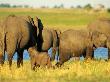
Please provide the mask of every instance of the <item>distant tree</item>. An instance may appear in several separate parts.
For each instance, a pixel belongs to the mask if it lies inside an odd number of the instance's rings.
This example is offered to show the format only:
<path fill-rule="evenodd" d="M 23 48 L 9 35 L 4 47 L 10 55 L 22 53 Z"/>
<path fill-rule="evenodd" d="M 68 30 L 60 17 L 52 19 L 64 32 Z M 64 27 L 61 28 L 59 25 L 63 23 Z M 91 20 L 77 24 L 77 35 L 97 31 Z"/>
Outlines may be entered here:
<path fill-rule="evenodd" d="M 88 4 L 84 6 L 84 10 L 85 9 L 89 10 L 92 9 L 92 6 L 89 4 Z"/>
<path fill-rule="evenodd" d="M 4 3 L 0 4 L 0 7 L 4 7 L 9 8 L 11 7 L 10 4 L 2 4 Z"/>
<path fill-rule="evenodd" d="M 52 8 L 58 8 L 58 6 L 56 5 Z"/>
<path fill-rule="evenodd" d="M 64 8 L 64 5 L 62 4 L 58 7 L 60 8 Z"/>
<path fill-rule="evenodd" d="M 18 6 L 14 5 L 11 7 L 15 8 Z"/>
<path fill-rule="evenodd" d="M 41 6 L 41 8 L 48 8 L 48 6 Z"/>
<path fill-rule="evenodd" d="M 18 8 L 23 8 L 23 6 L 21 5 L 17 5 Z"/>
<path fill-rule="evenodd" d="M 72 8 L 74 8 L 74 6 L 69 7 Z"/>
<path fill-rule="evenodd" d="M 76 8 L 80 8 L 78 9 L 82 8 L 79 4 Z"/>
<path fill-rule="evenodd" d="M 24 5 L 24 8 L 29 8 L 29 5 Z"/>

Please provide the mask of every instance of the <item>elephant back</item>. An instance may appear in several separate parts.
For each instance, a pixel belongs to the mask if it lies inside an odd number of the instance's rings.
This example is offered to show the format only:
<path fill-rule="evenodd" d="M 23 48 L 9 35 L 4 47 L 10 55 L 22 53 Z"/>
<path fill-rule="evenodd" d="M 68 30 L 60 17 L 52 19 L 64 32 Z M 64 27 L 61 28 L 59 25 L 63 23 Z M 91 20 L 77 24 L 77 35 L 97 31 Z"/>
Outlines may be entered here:
<path fill-rule="evenodd" d="M 103 33 L 107 36 L 110 36 L 110 19 L 106 18 L 102 18 L 97 20 L 96 20 L 92 22 L 88 25 L 87 29 L 91 32 L 97 31 L 98 32 Z"/>

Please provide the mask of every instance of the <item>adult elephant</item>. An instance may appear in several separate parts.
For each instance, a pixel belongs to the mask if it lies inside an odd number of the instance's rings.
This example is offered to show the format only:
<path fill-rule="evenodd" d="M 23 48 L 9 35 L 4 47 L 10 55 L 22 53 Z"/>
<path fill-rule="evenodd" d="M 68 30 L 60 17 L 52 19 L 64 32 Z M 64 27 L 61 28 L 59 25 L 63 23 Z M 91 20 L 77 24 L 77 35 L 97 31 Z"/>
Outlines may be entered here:
<path fill-rule="evenodd" d="M 93 53 L 93 46 L 91 38 L 91 35 L 88 31 L 84 30 L 75 30 L 69 29 L 71 30 L 64 31 L 60 36 L 59 51 L 59 62 L 55 65 L 61 65 L 72 57 L 78 57 L 82 56 L 82 53 L 84 57 L 88 59 L 89 57 L 90 59 Z"/>
<path fill-rule="evenodd" d="M 100 18 L 102 19 L 95 20 L 95 21 L 90 23 L 87 28 L 88 28 L 88 29 L 91 33 L 93 37 L 93 41 L 96 45 L 93 46 L 96 48 L 100 47 L 104 47 L 108 48 L 108 59 L 110 59 L 110 45 L 109 47 L 110 41 L 110 19 L 106 18 Z"/>
<path fill-rule="evenodd" d="M 37 50 L 40 52 L 48 52 L 48 51 L 52 46 L 52 55 L 51 60 L 54 60 L 55 59 L 55 55 L 58 47 L 59 39 L 59 33 L 61 32 L 56 30 L 44 28 L 42 23 L 40 19 L 36 17 L 37 22 L 36 20 L 36 26 L 38 26 L 37 31 Z"/>
<path fill-rule="evenodd" d="M 3 66 L 4 61 L 3 59 L 5 51 L 6 51 L 8 55 L 9 67 L 11 67 L 12 63 L 12 59 L 15 52 L 19 53 L 18 54 L 17 63 L 17 67 L 20 67 L 20 64 L 23 65 L 23 53 L 24 49 L 28 49 L 28 48 L 32 47 L 34 48 L 32 49 L 37 49 L 33 47 L 37 47 L 36 46 L 36 32 L 37 28 L 34 24 L 34 21 L 31 20 L 31 17 L 29 17 L 29 21 L 31 22 L 29 22 L 25 20 L 21 17 L 18 17 L 14 15 L 9 15 L 11 16 L 6 17 L 5 21 L 3 23 L 0 28 L 0 62 Z"/>

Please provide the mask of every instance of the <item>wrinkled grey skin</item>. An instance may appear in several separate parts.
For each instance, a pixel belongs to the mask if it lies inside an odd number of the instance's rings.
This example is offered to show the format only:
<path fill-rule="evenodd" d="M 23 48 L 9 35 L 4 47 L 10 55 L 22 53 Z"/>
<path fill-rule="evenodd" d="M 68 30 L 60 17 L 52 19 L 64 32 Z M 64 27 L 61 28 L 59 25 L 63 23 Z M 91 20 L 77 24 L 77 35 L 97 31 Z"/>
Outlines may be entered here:
<path fill-rule="evenodd" d="M 55 65 L 59 65 L 57 66 L 61 65 L 68 60 L 73 57 L 78 57 L 79 58 L 83 53 L 83 55 L 86 59 L 91 58 L 93 51 L 93 45 L 91 40 L 91 36 L 89 32 L 84 30 L 70 30 L 72 29 L 65 31 L 60 35 L 59 53 L 59 62 Z"/>
<path fill-rule="evenodd" d="M 28 49 L 30 47 L 35 47 L 36 43 L 35 34 L 33 34 L 37 31 L 35 31 L 37 27 L 31 23 L 32 21 L 29 22 L 25 20 L 20 17 L 18 17 L 14 15 L 11 15 L 7 17 L 3 23 L 0 28 L 0 43 L 1 41 L 0 46 L 0 62 L 3 66 L 4 60 L 5 59 L 3 59 L 5 51 L 6 51 L 8 55 L 9 67 L 11 67 L 12 63 L 12 59 L 15 52 L 19 53 L 18 54 L 17 63 L 17 67 L 20 67 L 20 64 L 23 65 L 23 53 L 24 49 Z M 31 19 L 30 17 L 29 19 Z"/>
<path fill-rule="evenodd" d="M 87 28 L 88 28 L 88 29 L 91 33 L 93 37 L 92 37 L 94 45 L 94 49 L 100 47 L 104 47 L 108 48 L 108 59 L 110 59 L 110 44 L 109 46 L 110 42 L 110 19 L 104 18 L 100 19 L 99 19 L 89 24 Z"/>
<path fill-rule="evenodd" d="M 37 51 L 32 48 L 29 48 L 28 51 L 30 53 L 31 67 L 32 70 L 35 70 L 35 67 L 40 67 L 41 66 L 49 68 L 53 66 L 52 65 L 50 59 L 50 58 L 47 52 L 37 52 L 39 51 L 35 52 Z"/>
<path fill-rule="evenodd" d="M 52 57 L 51 60 L 54 60 L 55 59 L 55 55 L 58 47 L 58 32 L 56 30 L 48 29 L 47 28 L 43 28 L 43 24 L 41 23 L 41 20 L 36 17 L 37 20 L 36 22 L 36 24 L 38 24 L 38 29 L 37 29 L 37 49 L 39 52 L 48 52 L 49 49 L 52 47 Z M 37 25 L 36 26 L 37 26 Z"/>

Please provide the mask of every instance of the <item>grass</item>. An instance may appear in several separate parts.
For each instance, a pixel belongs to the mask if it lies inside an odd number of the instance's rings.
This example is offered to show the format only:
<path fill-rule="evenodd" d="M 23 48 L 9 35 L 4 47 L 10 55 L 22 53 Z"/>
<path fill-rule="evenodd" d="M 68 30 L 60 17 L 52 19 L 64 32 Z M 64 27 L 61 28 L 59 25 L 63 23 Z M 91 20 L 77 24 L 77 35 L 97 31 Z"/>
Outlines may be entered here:
<path fill-rule="evenodd" d="M 85 28 L 89 22 L 90 23 L 92 21 L 93 21 L 98 18 L 107 17 L 109 17 L 110 19 L 110 14 L 106 12 L 99 12 L 95 13 L 92 11 L 87 12 L 86 10 L 78 9 L 80 10 L 72 9 L 21 9 L 17 8 L 15 9 L 11 8 L 9 9 L 5 8 L 1 8 L 0 11 L 0 19 L 2 20 L 7 16 L 10 14 L 16 14 L 14 15 L 22 16 L 29 15 L 35 18 L 35 16 L 39 16 L 37 17 L 41 18 L 42 21 L 45 27 L 46 29 L 46 27 L 50 28 L 54 28 L 62 30 L 62 28 L 66 30 L 66 29 L 70 28 L 74 29 Z"/>
<path fill-rule="evenodd" d="M 32 71 L 30 68 L 30 63 L 29 61 L 25 61 L 24 64 L 24 66 L 18 69 L 16 67 L 16 62 L 13 63 L 12 70 L 9 70 L 8 66 L 5 62 L 5 65 L 1 68 L 0 77 L 0 82 L 5 82 L 9 81 L 13 82 L 17 81 L 15 82 L 36 82 L 34 81 L 39 82 L 108 82 L 110 81 L 109 77 L 110 79 L 110 62 L 106 62 L 103 60 L 99 60 L 101 61 L 78 61 L 80 62 L 76 61 L 74 62 L 70 61 L 66 62 L 61 68 L 52 69 L 51 67 L 51 69 L 47 69 L 43 68 L 36 69 L 36 71 Z"/>
<path fill-rule="evenodd" d="M 24 61 L 24 66 L 18 69 L 17 67 L 16 69 L 16 61 L 13 62 L 12 66 L 12 70 L 9 70 L 7 62 L 4 63 L 6 64 L 2 67 L 0 67 L 0 82 L 21 82 L 59 82 L 110 82 L 110 62 L 106 62 L 103 60 L 98 61 L 98 60 L 96 61 L 79 61 L 74 62 L 70 61 L 66 62 L 61 68 L 51 69 L 40 68 L 36 70 L 36 72 L 31 70 L 30 63 L 29 61 Z M 10 14 L 14 14 L 20 16 L 30 15 L 31 16 L 35 18 L 35 16 L 38 16 L 42 21 L 46 29 L 47 28 L 59 29 L 62 31 L 69 29 L 86 29 L 87 24 L 97 19 L 98 18 L 105 17 L 110 18 L 110 13 L 105 12 L 97 12 L 91 11 L 87 12 L 86 10 L 78 9 L 79 10 L 73 9 L 23 9 L 15 8 L 17 9 L 9 8 L 11 9 L 4 8 L 0 8 L 0 21 L 4 20 L 4 18 Z"/>

